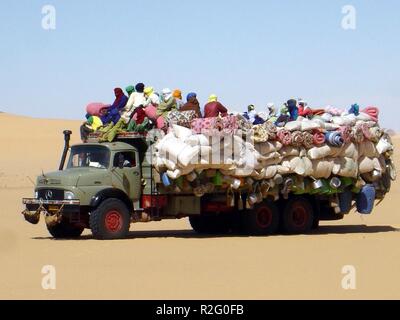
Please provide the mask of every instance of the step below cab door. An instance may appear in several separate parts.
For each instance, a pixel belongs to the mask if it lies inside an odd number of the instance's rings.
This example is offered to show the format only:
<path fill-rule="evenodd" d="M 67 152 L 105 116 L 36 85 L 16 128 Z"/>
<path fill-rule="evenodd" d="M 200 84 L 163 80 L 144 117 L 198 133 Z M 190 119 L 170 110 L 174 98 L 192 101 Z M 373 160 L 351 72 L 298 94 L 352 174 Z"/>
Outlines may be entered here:
<path fill-rule="evenodd" d="M 136 151 L 124 151 L 122 152 L 115 152 L 113 160 L 113 166 L 112 170 L 113 174 L 113 186 L 118 188 L 124 191 L 128 195 L 130 199 L 134 201 L 139 199 L 141 195 L 141 173 L 138 155 Z"/>

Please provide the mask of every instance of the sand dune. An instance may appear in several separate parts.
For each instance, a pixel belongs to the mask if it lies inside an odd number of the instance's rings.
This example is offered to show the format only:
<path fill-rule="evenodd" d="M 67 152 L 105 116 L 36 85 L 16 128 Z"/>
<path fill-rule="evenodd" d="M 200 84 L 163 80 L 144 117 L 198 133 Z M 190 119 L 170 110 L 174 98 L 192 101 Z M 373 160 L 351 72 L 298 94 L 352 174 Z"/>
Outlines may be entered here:
<path fill-rule="evenodd" d="M 79 121 L 45 120 L 14 116 L 2 113 L 0 117 L 0 255 L 2 259 L 0 278 L 0 298 L 45 299 L 214 299 L 327 299 L 400 299 L 400 250 L 398 245 L 400 238 L 400 184 L 396 183 L 383 203 L 377 207 L 371 216 L 363 216 L 353 213 L 342 221 L 325 224 L 311 235 L 259 237 L 217 237 L 199 236 L 192 232 L 186 219 L 137 225 L 132 225 L 129 239 L 106 242 L 93 241 L 88 231 L 80 240 L 55 241 L 49 237 L 43 222 L 36 226 L 28 225 L 20 214 L 22 196 L 32 196 L 32 185 L 28 177 L 33 180 L 37 174 L 57 168 L 63 145 L 62 131 L 69 128 L 74 132 L 73 143 L 79 140 Z M 42 275 L 41 270 L 44 265 L 54 265 L 57 272 L 57 289 L 48 291 L 41 289 Z M 357 272 L 357 289 L 348 291 L 341 288 L 342 268 L 346 265 L 353 265 Z M 399 168 L 400 138 L 394 137 L 397 148 L 396 164 Z"/>

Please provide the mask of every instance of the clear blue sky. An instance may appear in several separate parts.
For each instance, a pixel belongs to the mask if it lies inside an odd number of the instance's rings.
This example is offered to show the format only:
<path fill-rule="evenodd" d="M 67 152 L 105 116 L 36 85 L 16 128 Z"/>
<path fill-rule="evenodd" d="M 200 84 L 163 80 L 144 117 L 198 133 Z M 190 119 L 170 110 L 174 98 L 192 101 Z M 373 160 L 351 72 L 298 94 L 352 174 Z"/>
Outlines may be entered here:
<path fill-rule="evenodd" d="M 0 6 L 0 111 L 39 117 L 78 119 L 83 117 L 85 104 L 94 101 L 113 102 L 113 87 L 143 82 L 160 90 L 166 87 L 198 92 L 202 104 L 210 93 L 216 93 L 224 104 L 238 111 L 255 102 L 259 111 L 268 102 L 281 103 L 291 97 L 303 97 L 314 107 L 330 104 L 345 107 L 357 101 L 361 106 L 376 105 L 382 109 L 382 125 L 400 130 L 400 1 L 394 0 L 375 1 L 369 0 L 312 0 L 302 1 L 276 0 L 184 1 L 172 0 L 132 1 L 2 0 Z M 352 4 L 357 9 L 357 28 L 353 32 L 341 29 L 342 6 Z M 41 28 L 42 5 L 53 4 L 57 10 L 56 31 L 46 31 Z"/>

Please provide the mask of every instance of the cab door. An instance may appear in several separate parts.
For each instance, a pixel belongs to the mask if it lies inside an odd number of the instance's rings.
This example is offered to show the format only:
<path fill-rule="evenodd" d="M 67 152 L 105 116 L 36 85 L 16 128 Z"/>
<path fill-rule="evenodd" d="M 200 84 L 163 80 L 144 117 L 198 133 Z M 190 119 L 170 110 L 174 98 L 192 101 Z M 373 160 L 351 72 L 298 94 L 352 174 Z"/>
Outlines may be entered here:
<path fill-rule="evenodd" d="M 113 186 L 118 188 L 124 191 L 128 195 L 130 199 L 134 200 L 138 200 L 141 195 L 141 172 L 139 162 L 139 158 L 137 152 L 133 151 L 124 151 L 120 152 L 116 152 L 114 155 L 112 173 L 113 171 L 113 179 L 112 177 Z"/>

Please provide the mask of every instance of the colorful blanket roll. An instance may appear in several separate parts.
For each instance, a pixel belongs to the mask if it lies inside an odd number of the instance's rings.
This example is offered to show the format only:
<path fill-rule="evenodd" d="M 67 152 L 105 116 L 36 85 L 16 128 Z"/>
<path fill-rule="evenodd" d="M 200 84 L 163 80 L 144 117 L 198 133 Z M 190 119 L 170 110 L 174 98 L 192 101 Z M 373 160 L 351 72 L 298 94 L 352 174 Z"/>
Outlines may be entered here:
<path fill-rule="evenodd" d="M 309 132 L 303 132 L 303 144 L 305 148 L 309 149 L 313 147 L 314 145 L 314 140 L 313 135 Z"/>
<path fill-rule="evenodd" d="M 197 117 L 196 112 L 192 110 L 188 111 L 178 111 L 174 110 L 169 113 L 167 117 L 167 122 L 171 128 L 174 125 L 178 125 L 183 127 L 190 128 L 191 126 L 191 122 Z"/>
<path fill-rule="evenodd" d="M 277 135 L 278 140 L 285 146 L 286 146 L 290 145 L 292 141 L 292 137 L 291 133 L 288 130 L 284 129 L 280 129 L 282 130 L 278 130 Z"/>
<path fill-rule="evenodd" d="M 237 117 L 233 116 L 227 116 L 222 118 L 218 117 L 212 118 L 199 118 L 192 120 L 191 125 L 192 130 L 198 134 L 213 135 L 228 134 L 226 135 L 233 134 L 239 127 Z"/>
<path fill-rule="evenodd" d="M 341 132 L 337 131 L 330 131 L 325 134 L 325 136 L 326 142 L 331 146 L 337 147 L 341 147 L 344 143 L 344 141 L 341 135 Z"/>
<path fill-rule="evenodd" d="M 313 141 L 314 145 L 319 146 L 324 144 L 325 142 L 325 134 L 323 132 L 319 131 L 314 131 L 313 136 Z"/>

